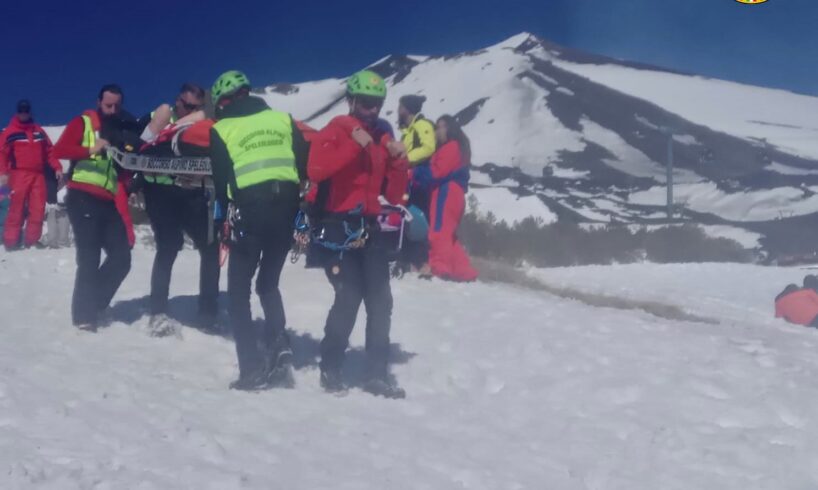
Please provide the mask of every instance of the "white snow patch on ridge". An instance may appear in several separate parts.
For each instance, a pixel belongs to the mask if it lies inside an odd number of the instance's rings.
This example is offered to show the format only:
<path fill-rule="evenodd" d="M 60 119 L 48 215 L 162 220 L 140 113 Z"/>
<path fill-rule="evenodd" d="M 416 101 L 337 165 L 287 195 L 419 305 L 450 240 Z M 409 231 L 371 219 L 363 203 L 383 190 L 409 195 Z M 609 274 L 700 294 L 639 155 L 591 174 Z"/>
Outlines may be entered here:
<path fill-rule="evenodd" d="M 802 215 L 818 212 L 818 195 L 805 196 L 804 190 L 791 187 L 746 192 L 726 193 L 712 183 L 674 185 L 674 201 L 694 211 L 716 214 L 726 219 L 734 221 L 766 221 L 785 217 Z M 632 193 L 629 197 L 629 201 L 634 204 L 651 205 L 666 205 L 666 187 L 657 186 L 648 190 Z"/>
<path fill-rule="evenodd" d="M 477 214 L 486 215 L 489 211 L 496 217 L 498 222 L 503 221 L 511 225 L 528 217 L 540 218 L 545 225 L 557 222 L 557 215 L 550 210 L 537 195 L 518 197 L 509 190 L 502 188 L 471 188 L 469 192 L 478 202 Z"/>
<path fill-rule="evenodd" d="M 818 159 L 818 123 L 815 117 L 818 112 L 818 98 L 796 94 L 787 91 L 750 86 L 727 81 L 657 71 L 641 70 L 609 64 L 601 65 L 572 63 L 554 59 L 555 65 L 626 94 L 651 102 L 690 121 L 707 126 L 714 130 L 748 139 L 763 139 L 785 151 L 807 158 Z"/>
<path fill-rule="evenodd" d="M 767 170 L 785 175 L 818 175 L 818 169 L 804 169 L 783 164 L 777 162 L 773 162 L 764 168 Z"/>

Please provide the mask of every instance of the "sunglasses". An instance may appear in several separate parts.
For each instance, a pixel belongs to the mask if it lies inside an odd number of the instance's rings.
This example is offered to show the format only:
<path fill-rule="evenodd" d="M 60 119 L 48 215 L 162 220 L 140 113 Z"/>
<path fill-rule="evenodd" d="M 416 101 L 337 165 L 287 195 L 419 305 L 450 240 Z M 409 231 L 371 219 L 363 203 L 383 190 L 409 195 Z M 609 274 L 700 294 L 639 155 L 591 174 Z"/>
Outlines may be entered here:
<path fill-rule="evenodd" d="M 384 100 L 378 98 L 358 97 L 355 102 L 360 105 L 364 110 L 370 110 L 380 108 L 383 106 Z"/>
<path fill-rule="evenodd" d="M 18 108 L 18 114 L 29 114 L 31 111 L 31 109 L 27 107 L 20 107 L 22 108 Z"/>
<path fill-rule="evenodd" d="M 179 101 L 184 108 L 189 111 L 195 111 L 201 109 L 202 105 L 203 104 L 188 103 L 184 101 L 184 100 L 180 98 Z"/>

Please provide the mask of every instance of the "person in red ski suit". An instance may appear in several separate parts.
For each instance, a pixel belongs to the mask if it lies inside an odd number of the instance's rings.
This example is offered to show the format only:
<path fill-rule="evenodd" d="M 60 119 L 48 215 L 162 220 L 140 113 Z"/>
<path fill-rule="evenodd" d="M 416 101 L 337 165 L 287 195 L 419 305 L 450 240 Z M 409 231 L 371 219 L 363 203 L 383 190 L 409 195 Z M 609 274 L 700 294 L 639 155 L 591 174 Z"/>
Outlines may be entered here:
<path fill-rule="evenodd" d="M 436 132 L 438 149 L 431 159 L 429 167 L 419 167 L 414 170 L 413 179 L 431 190 L 429 239 L 430 245 L 429 262 L 433 275 L 444 279 L 456 281 L 475 281 L 479 273 L 472 265 L 465 249 L 457 238 L 457 230 L 465 210 L 465 195 L 468 189 L 470 158 L 470 145 L 468 139 L 455 119 L 451 116 L 443 116 L 437 121 Z"/>
<path fill-rule="evenodd" d="M 24 221 L 27 221 L 23 242 L 24 247 L 30 247 L 38 244 L 42 234 L 46 203 L 46 185 L 45 166 L 51 166 L 58 180 L 62 178 L 62 167 L 52 152 L 52 143 L 43 129 L 35 123 L 31 115 L 31 104 L 26 100 L 20 100 L 17 105 L 17 112 L 0 136 L 0 185 L 8 180 L 11 190 L 11 196 L 8 215 L 3 234 L 3 242 L 7 250 L 13 250 L 19 248 Z"/>

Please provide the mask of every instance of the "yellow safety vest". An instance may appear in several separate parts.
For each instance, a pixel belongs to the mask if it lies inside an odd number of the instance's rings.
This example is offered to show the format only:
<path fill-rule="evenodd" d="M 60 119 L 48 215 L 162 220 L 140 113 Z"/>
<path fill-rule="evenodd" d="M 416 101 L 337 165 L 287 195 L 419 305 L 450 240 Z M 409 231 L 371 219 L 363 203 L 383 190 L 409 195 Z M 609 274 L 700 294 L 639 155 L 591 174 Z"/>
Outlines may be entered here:
<path fill-rule="evenodd" d="M 289 114 L 268 109 L 249 116 L 222 119 L 213 126 L 224 143 L 233 164 L 233 169 L 238 189 L 242 189 L 268 181 L 286 181 L 298 183 L 299 177 L 292 148 L 293 138 L 292 120 Z"/>
<path fill-rule="evenodd" d="M 80 160 L 76 162 L 73 168 L 71 178 L 74 182 L 98 186 L 115 195 L 117 190 L 117 172 L 112 160 L 106 156 L 98 155 L 93 155 L 88 159 Z M 84 122 L 84 132 L 82 146 L 86 148 L 91 148 L 95 145 L 97 136 L 93 128 L 91 118 L 84 114 L 82 118 Z"/>

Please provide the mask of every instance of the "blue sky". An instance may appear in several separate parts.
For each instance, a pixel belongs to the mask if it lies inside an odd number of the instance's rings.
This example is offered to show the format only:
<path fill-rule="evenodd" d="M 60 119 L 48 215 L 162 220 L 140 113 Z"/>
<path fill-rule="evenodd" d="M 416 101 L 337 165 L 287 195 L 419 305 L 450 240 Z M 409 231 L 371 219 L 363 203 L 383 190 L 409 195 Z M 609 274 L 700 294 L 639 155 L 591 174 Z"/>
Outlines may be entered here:
<path fill-rule="evenodd" d="M 59 125 L 94 103 L 99 86 L 112 80 L 125 87 L 127 107 L 137 115 L 173 97 L 178 86 L 187 79 L 207 86 L 224 69 L 242 69 L 257 85 L 344 76 L 390 53 L 443 54 L 483 47 L 525 30 L 561 44 L 593 52 L 717 77 L 818 95 L 818 3 L 810 0 L 771 0 L 759 6 L 743 6 L 732 0 L 536 0 L 500 1 L 470 0 L 382 2 L 357 1 L 307 2 L 243 1 L 209 2 L 185 0 L 116 2 L 42 0 L 38 2 L 6 2 L 0 20 L 0 39 L 6 51 L 4 67 L 0 67 L 0 121 L 12 115 L 17 98 L 31 98 L 39 122 Z"/>

